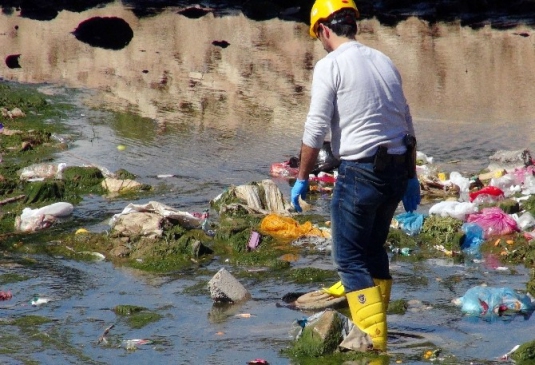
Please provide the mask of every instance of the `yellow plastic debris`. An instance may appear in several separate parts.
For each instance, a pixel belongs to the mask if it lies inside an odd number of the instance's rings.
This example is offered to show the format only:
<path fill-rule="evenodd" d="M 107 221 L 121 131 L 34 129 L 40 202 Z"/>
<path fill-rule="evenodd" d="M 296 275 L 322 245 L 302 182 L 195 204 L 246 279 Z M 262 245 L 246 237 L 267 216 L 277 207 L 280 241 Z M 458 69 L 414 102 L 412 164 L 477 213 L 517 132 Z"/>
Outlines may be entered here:
<path fill-rule="evenodd" d="M 84 228 L 81 228 L 79 229 L 75 232 L 75 235 L 81 234 L 85 234 L 90 232 Z"/>
<path fill-rule="evenodd" d="M 286 217 L 273 214 L 268 214 L 262 221 L 260 225 L 260 230 L 263 234 L 267 234 L 277 238 L 290 241 L 303 236 L 310 236 L 329 237 L 329 233 L 313 226 L 311 222 L 308 221 L 300 225 L 297 221 L 290 217 Z"/>

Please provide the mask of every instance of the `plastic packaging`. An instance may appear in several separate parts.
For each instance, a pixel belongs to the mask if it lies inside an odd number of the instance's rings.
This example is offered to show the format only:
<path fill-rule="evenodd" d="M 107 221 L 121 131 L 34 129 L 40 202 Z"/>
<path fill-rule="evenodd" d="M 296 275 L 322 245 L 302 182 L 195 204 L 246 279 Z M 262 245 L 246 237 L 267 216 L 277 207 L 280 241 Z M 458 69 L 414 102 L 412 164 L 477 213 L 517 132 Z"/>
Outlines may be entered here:
<path fill-rule="evenodd" d="M 515 189 L 515 185 L 518 185 L 515 176 L 511 174 L 507 174 L 500 177 L 495 177 L 490 180 L 489 185 L 498 188 L 502 190 L 505 197 L 508 197 L 514 194 Z"/>
<path fill-rule="evenodd" d="M 427 164 L 432 164 L 434 159 L 433 157 L 429 157 L 424 153 L 420 151 L 417 151 L 416 154 L 416 159 L 422 161 Z"/>
<path fill-rule="evenodd" d="M 67 165 L 64 163 L 55 164 L 43 163 L 31 165 L 26 167 L 21 170 L 19 176 L 21 180 L 43 179 L 50 178 L 61 178 L 61 172 Z"/>
<path fill-rule="evenodd" d="M 479 213 L 470 214 L 467 218 L 467 223 L 475 223 L 483 228 L 486 238 L 496 235 L 504 235 L 519 231 L 517 224 L 513 217 L 510 216 L 498 207 L 483 208 Z"/>
<path fill-rule="evenodd" d="M 293 167 L 289 160 L 285 162 L 279 163 L 275 163 L 271 164 L 270 171 L 270 175 L 276 177 L 293 177 L 297 176 L 299 170 L 297 166 L 298 165 L 294 166 Z"/>
<path fill-rule="evenodd" d="M 470 180 L 467 178 L 462 176 L 459 172 L 454 171 L 450 173 L 450 179 L 449 177 L 450 182 L 458 186 L 460 190 L 460 200 L 463 201 L 467 201 L 469 200 L 468 191 L 469 193 L 470 184 Z"/>
<path fill-rule="evenodd" d="M 472 202 L 480 195 L 486 195 L 490 197 L 492 197 L 498 200 L 503 199 L 504 195 L 504 193 L 501 189 L 496 187 L 497 186 L 486 186 L 479 190 L 474 192 L 469 193 L 470 202 Z"/>
<path fill-rule="evenodd" d="M 434 214 L 438 215 L 442 217 L 451 217 L 459 219 L 464 221 L 469 214 L 475 213 L 479 210 L 476 204 L 467 202 L 447 201 L 442 201 L 432 206 L 429 211 L 429 214 Z"/>
<path fill-rule="evenodd" d="M 468 289 L 464 296 L 453 300 L 453 303 L 461 307 L 462 312 L 469 315 L 490 316 L 497 315 L 501 315 L 505 312 L 510 311 L 517 313 L 526 313 L 535 310 L 534 304 L 529 296 L 525 294 L 520 294 L 509 288 L 504 287 L 500 288 L 479 286 Z"/>
<path fill-rule="evenodd" d="M 38 209 L 24 208 L 20 217 L 17 217 L 15 224 L 15 228 L 20 231 L 28 232 L 40 230 L 47 228 L 56 222 L 57 218 L 69 216 L 73 211 L 74 208 L 72 204 L 65 202 L 58 202 Z"/>
<path fill-rule="evenodd" d="M 281 216 L 274 214 L 269 214 L 261 221 L 260 228 L 261 232 L 281 239 L 290 240 L 296 239 L 303 236 L 315 236 L 324 237 L 328 234 L 318 228 L 314 227 L 310 221 L 300 224 L 295 220 L 293 218 Z"/>
<path fill-rule="evenodd" d="M 522 190 L 522 194 L 526 195 L 530 195 L 535 194 L 535 176 L 533 175 L 529 175 L 525 177 L 524 182 L 523 188 Z"/>
<path fill-rule="evenodd" d="M 328 172 L 333 170 L 340 165 L 340 160 L 336 159 L 333 154 L 331 147 L 331 142 L 325 141 L 322 146 L 318 154 L 316 162 L 312 171 L 310 171 L 314 174 L 318 174 L 320 172 Z"/>
<path fill-rule="evenodd" d="M 403 231 L 409 235 L 414 235 L 419 234 L 423 225 L 425 215 L 421 214 L 412 212 L 405 212 L 407 213 L 402 213 L 395 216 L 396 221 L 398 222 L 400 227 Z"/>
<path fill-rule="evenodd" d="M 466 253 L 472 255 L 477 255 L 480 253 L 479 248 L 484 241 L 484 232 L 482 227 L 477 224 L 473 223 L 464 223 L 461 228 L 465 235 L 464 240 L 461 246 L 461 250 Z"/>
<path fill-rule="evenodd" d="M 535 227 L 535 217 L 529 212 L 525 212 L 519 217 L 517 217 L 513 215 L 514 220 L 515 219 L 520 230 L 525 231 L 533 227 Z"/>

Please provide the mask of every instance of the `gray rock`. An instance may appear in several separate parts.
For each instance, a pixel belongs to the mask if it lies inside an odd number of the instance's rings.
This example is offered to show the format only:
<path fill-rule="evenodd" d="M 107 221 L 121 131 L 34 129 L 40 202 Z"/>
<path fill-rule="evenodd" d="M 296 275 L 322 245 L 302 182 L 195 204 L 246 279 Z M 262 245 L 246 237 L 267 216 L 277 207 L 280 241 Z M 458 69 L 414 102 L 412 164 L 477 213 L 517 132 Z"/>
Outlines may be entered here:
<path fill-rule="evenodd" d="M 221 268 L 212 278 L 208 283 L 212 299 L 216 302 L 238 302 L 249 299 L 251 296 L 247 289 L 224 268 Z"/>

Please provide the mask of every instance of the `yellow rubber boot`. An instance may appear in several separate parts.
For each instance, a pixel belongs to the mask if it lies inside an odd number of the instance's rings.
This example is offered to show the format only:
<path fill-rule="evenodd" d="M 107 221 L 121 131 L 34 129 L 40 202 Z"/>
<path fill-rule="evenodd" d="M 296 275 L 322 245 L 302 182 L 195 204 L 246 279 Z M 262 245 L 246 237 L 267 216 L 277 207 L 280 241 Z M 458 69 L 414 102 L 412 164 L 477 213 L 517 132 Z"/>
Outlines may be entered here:
<path fill-rule="evenodd" d="M 390 301 L 390 297 L 392 285 L 392 279 L 379 279 L 373 278 L 375 285 L 379 286 L 381 291 L 382 296 L 384 305 L 385 305 L 385 309 L 387 309 Z"/>
<path fill-rule="evenodd" d="M 344 295 L 345 295 L 345 290 L 343 285 L 341 281 L 340 281 L 327 288 L 323 288 L 322 290 L 326 293 L 336 297 L 340 297 Z"/>
<path fill-rule="evenodd" d="M 392 279 L 380 279 L 374 278 L 373 280 L 376 286 L 380 287 L 381 292 L 385 306 L 387 308 L 390 301 L 390 297 L 392 285 Z M 345 295 L 345 290 L 343 285 L 341 281 L 340 281 L 327 288 L 321 289 L 326 293 L 338 297 Z"/>
<path fill-rule="evenodd" d="M 350 309 L 352 320 L 357 327 L 371 337 L 373 344 L 375 350 L 386 351 L 387 334 L 386 311 L 379 285 L 373 287 L 347 293 L 346 296 Z"/>

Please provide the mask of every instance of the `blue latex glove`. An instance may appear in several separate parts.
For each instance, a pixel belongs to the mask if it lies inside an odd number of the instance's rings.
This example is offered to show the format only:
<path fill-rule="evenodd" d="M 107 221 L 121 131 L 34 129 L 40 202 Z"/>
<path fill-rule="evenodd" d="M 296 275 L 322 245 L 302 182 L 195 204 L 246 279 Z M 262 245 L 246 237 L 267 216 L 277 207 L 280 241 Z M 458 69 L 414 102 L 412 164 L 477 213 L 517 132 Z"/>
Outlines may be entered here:
<path fill-rule="evenodd" d="M 296 179 L 295 183 L 292 188 L 291 191 L 291 201 L 293 205 L 297 212 L 301 212 L 303 210 L 302 209 L 299 204 L 299 197 L 300 195 L 303 200 L 305 200 L 309 185 L 308 180 L 304 180 Z"/>
<path fill-rule="evenodd" d="M 408 180 L 407 188 L 405 193 L 402 199 L 403 205 L 406 212 L 411 212 L 416 210 L 421 201 L 420 188 L 420 184 L 417 177 L 415 177 Z"/>

